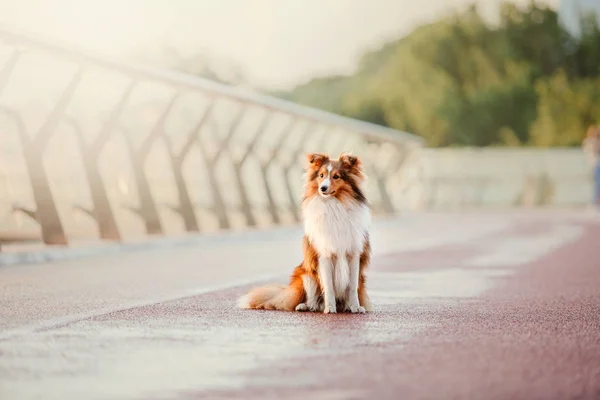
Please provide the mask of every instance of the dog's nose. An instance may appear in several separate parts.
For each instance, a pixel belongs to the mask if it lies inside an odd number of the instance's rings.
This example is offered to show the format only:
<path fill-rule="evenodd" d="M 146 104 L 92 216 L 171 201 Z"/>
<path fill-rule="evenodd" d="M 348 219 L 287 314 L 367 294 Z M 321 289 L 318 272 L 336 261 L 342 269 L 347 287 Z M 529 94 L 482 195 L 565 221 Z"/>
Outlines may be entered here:
<path fill-rule="evenodd" d="M 323 193 L 327 191 L 328 188 L 325 186 L 321 186 L 320 189 L 322 193 L 323 191 Z"/>

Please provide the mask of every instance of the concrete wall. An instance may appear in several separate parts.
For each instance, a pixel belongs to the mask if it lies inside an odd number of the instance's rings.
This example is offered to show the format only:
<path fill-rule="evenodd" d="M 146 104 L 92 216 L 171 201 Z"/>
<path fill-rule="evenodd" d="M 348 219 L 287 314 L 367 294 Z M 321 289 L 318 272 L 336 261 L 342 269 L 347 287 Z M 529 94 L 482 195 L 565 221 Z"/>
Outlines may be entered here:
<path fill-rule="evenodd" d="M 577 148 L 543 149 L 509 149 L 497 148 L 475 149 L 421 149 L 418 176 L 422 186 L 417 194 L 413 194 L 412 207 L 419 208 L 501 207 L 526 206 L 543 206 L 580 207 L 590 203 L 592 198 L 592 179 L 591 170 L 581 150 Z"/>

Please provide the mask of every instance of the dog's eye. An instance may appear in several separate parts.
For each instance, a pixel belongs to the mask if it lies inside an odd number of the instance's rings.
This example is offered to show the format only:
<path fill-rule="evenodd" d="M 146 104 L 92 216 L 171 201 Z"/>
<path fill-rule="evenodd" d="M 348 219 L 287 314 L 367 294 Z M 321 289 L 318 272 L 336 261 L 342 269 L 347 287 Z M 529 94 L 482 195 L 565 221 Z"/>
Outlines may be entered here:
<path fill-rule="evenodd" d="M 324 175 L 322 172 L 320 175 L 320 178 L 323 178 L 324 176 Z"/>
<path fill-rule="evenodd" d="M 334 175 L 333 178 L 335 180 L 337 180 L 341 177 L 338 175 Z"/>

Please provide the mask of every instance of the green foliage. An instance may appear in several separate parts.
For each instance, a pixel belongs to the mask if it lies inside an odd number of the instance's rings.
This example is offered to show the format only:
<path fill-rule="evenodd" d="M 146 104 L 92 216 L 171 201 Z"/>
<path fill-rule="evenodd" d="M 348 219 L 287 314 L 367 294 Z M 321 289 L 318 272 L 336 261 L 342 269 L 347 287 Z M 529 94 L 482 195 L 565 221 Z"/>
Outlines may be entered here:
<path fill-rule="evenodd" d="M 571 146 L 580 145 L 584 134 L 589 125 L 598 122 L 600 115 L 600 77 L 579 79 L 573 82 L 569 80 L 565 71 L 561 70 L 547 79 L 539 80 L 536 84 L 536 90 L 540 98 L 537 110 L 537 118 L 531 129 L 531 144 L 541 147 L 560 146 Z"/>
<path fill-rule="evenodd" d="M 485 22 L 474 5 L 463 13 L 446 17 L 434 23 L 419 27 L 406 37 L 387 43 L 378 50 L 362 56 L 355 75 L 317 78 L 286 93 L 277 94 L 287 99 L 367 121 L 419 134 L 432 146 L 478 146 L 497 145 L 516 146 L 525 145 L 546 146 L 579 145 L 589 123 L 600 122 L 600 32 L 595 18 L 584 18 L 581 38 L 573 38 L 560 26 L 556 12 L 546 6 L 532 2 L 525 10 L 510 3 L 503 4 L 500 10 L 499 23 L 493 26 Z"/>

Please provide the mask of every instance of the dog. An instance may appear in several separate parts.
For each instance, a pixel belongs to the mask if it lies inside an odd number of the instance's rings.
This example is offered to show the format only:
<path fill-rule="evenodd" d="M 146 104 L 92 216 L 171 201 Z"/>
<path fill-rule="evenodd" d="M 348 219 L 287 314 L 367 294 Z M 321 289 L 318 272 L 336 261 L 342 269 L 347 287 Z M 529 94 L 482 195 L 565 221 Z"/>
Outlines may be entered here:
<path fill-rule="evenodd" d="M 372 310 L 372 304 L 366 290 L 366 271 L 370 263 L 371 251 L 369 232 L 371 221 L 371 209 L 362 188 L 366 178 L 361 160 L 357 157 L 343 152 L 336 160 L 330 159 L 329 155 L 321 153 L 307 154 L 307 164 L 302 209 L 304 235 L 302 240 L 303 252 L 303 262 L 294 269 L 288 285 L 274 285 L 255 288 L 245 295 L 238 299 L 238 307 L 245 309 L 254 309 L 321 312 L 326 314 L 340 312 L 363 313 Z"/>

